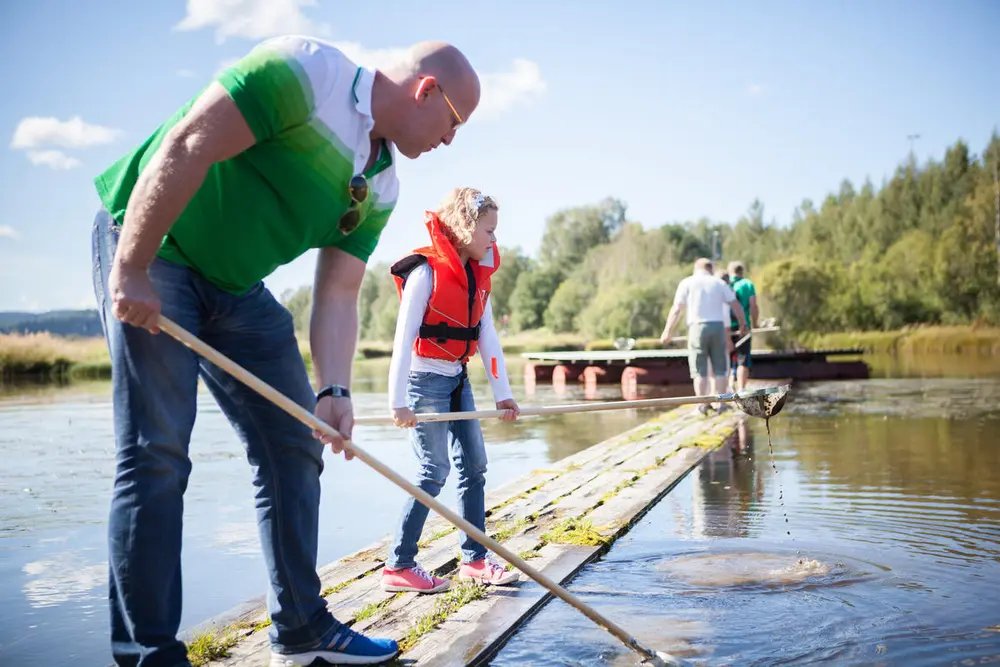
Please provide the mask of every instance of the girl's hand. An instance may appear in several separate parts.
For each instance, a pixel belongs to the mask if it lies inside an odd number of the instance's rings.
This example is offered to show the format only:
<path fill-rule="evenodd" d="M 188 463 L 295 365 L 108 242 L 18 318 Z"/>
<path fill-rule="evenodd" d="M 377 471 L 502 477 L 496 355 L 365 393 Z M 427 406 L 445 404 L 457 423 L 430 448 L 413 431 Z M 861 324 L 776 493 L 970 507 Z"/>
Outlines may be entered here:
<path fill-rule="evenodd" d="M 413 411 L 409 408 L 393 408 L 393 416 L 394 424 L 398 427 L 414 427 L 417 423 L 416 417 Z"/>
<path fill-rule="evenodd" d="M 516 420 L 519 413 L 519 408 L 513 399 L 507 399 L 503 401 L 496 402 L 496 408 L 499 410 L 505 410 L 505 414 L 499 418 L 503 421 L 512 421 Z"/>

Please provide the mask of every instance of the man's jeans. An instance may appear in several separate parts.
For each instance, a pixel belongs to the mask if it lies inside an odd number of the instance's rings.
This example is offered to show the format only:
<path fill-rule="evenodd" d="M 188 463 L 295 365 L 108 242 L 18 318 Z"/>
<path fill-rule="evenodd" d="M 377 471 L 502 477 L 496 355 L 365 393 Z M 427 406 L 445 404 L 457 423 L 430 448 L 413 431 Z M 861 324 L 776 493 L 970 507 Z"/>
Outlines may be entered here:
<path fill-rule="evenodd" d="M 200 375 L 243 441 L 253 472 L 259 532 L 270 584 L 267 600 L 272 621 L 271 640 L 281 650 L 312 648 L 336 623 L 322 600 L 316 566 L 323 445 L 313 438 L 309 429 L 217 367 L 205 361 L 163 332 L 156 335 L 116 320 L 106 286 L 120 232 L 106 210 L 99 210 L 93 226 L 93 284 L 111 359 L 116 450 L 116 468 L 109 523 L 109 591 L 112 651 L 117 665 L 149 667 L 188 665 L 184 645 L 177 639 L 182 607 L 181 547 L 183 498 L 191 469 L 188 448 L 196 413 L 197 382 Z M 316 400 L 296 341 L 291 314 L 260 284 L 239 297 L 220 290 L 188 268 L 156 258 L 148 271 L 165 315 L 310 411 Z"/>
<path fill-rule="evenodd" d="M 416 484 L 433 497 L 438 497 L 449 473 L 449 448 L 458 472 L 458 492 L 459 514 L 482 531 L 485 521 L 485 476 L 487 461 L 482 433 L 478 419 L 447 422 L 419 422 L 412 428 L 411 441 L 421 467 Z M 428 372 L 410 372 L 406 401 L 415 414 L 452 411 L 451 393 L 463 382 L 458 410 L 465 411 L 476 410 L 473 395 L 467 378 L 445 376 Z M 429 509 L 411 496 L 406 502 L 387 561 L 387 566 L 394 569 L 414 566 L 420 537 Z M 487 549 L 460 530 L 462 561 L 467 563 L 485 558 Z"/>

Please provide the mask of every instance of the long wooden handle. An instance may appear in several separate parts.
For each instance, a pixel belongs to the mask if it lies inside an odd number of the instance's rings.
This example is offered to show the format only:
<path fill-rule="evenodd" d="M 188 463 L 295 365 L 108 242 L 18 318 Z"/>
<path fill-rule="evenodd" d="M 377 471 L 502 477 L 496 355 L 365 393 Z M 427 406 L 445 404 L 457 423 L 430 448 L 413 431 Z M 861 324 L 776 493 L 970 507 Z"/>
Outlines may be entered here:
<path fill-rule="evenodd" d="M 657 408 L 702 403 L 729 402 L 737 399 L 735 394 L 696 396 L 587 403 L 522 408 L 518 411 L 520 416 L 550 415 L 628 409 Z M 416 414 L 417 422 L 433 422 L 499 418 L 505 414 L 506 410 L 481 410 L 454 412 Z M 375 425 L 394 424 L 392 416 L 366 416 L 355 418 L 355 425 Z"/>
<path fill-rule="evenodd" d="M 207 360 L 228 372 L 235 378 L 267 398 L 301 422 L 314 430 L 343 439 L 345 449 L 425 505 L 439 514 L 483 545 L 495 552 L 567 603 L 576 608 L 593 621 L 603 627 L 627 646 L 655 664 L 663 664 L 663 658 L 654 651 L 643 645 L 634 637 L 519 557 L 418 487 L 414 485 L 333 428 L 293 401 L 175 323 L 161 314 L 158 323 L 159 328 Z"/>

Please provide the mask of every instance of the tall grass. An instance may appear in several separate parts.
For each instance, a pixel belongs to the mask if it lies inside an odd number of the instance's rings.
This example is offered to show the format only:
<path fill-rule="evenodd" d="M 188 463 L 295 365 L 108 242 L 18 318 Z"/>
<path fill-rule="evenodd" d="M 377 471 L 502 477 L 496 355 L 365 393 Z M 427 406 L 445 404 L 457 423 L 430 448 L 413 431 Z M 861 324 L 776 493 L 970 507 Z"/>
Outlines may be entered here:
<path fill-rule="evenodd" d="M 0 334 L 0 375 L 6 378 L 18 376 L 60 377 L 77 376 L 101 376 L 109 371 L 109 359 L 106 345 L 102 337 L 74 338 L 56 336 L 48 333 L 28 334 Z"/>
<path fill-rule="evenodd" d="M 923 326 L 891 331 L 848 332 L 799 336 L 799 342 L 810 348 L 859 348 L 871 353 L 908 355 L 933 354 L 952 354 L 989 356 L 1000 355 L 1000 328 L 992 328 L 969 326 Z"/>

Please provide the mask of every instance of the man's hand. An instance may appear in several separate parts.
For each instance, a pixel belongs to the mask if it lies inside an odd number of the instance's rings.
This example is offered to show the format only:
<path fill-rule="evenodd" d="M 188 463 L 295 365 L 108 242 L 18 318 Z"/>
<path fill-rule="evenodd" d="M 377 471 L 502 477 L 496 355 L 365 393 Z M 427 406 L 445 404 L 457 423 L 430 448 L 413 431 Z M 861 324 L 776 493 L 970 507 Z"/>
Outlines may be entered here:
<path fill-rule="evenodd" d="M 512 421 L 516 420 L 520 412 L 519 407 L 513 399 L 507 399 L 505 400 L 496 402 L 496 408 L 499 410 L 505 410 L 504 415 L 500 417 L 501 421 Z"/>
<path fill-rule="evenodd" d="M 671 340 L 671 336 L 665 333 L 660 336 L 659 340 L 662 345 L 668 345 Z"/>
<path fill-rule="evenodd" d="M 158 320 L 161 309 L 161 302 L 154 290 L 146 270 L 134 267 L 126 267 L 116 261 L 109 275 L 108 290 L 112 303 L 112 312 L 115 318 L 131 325 L 144 328 L 155 334 L 159 333 Z"/>
<path fill-rule="evenodd" d="M 397 427 L 412 427 L 416 426 L 417 422 L 416 416 L 412 410 L 406 406 L 402 408 L 395 408 L 392 410 L 394 423 Z"/>
<path fill-rule="evenodd" d="M 344 448 L 344 439 L 350 439 L 354 423 L 352 400 L 347 397 L 324 396 L 318 403 L 315 409 L 315 416 L 334 428 L 344 437 L 337 437 L 324 432 L 314 431 L 314 437 L 329 445 L 334 453 L 338 454 L 343 450 L 346 461 L 355 458 L 351 451 Z"/>

